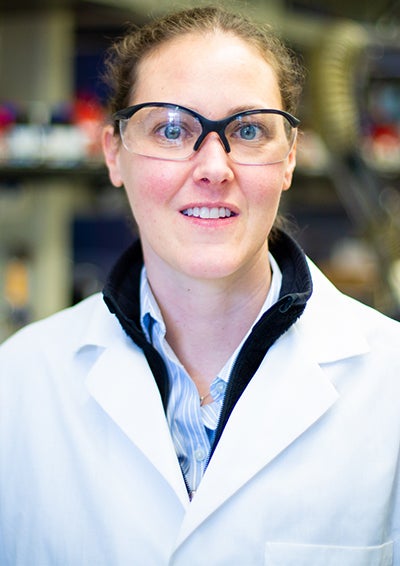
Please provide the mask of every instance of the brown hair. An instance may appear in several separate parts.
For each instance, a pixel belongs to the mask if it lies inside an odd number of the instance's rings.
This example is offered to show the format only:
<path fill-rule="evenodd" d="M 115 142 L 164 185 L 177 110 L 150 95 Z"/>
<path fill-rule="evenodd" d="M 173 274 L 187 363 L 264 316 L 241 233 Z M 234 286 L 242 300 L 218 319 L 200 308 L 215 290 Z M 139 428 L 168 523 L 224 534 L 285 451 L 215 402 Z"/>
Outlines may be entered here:
<path fill-rule="evenodd" d="M 109 88 L 108 110 L 111 114 L 129 105 L 135 90 L 138 68 L 141 61 L 165 43 L 185 34 L 196 33 L 225 32 L 237 36 L 256 48 L 276 72 L 284 109 L 294 114 L 300 96 L 303 80 L 303 73 L 298 61 L 290 49 L 286 47 L 272 31 L 269 26 L 256 24 L 244 16 L 230 12 L 218 7 L 209 6 L 188 9 L 172 13 L 155 20 L 140 28 L 130 28 L 125 35 L 114 43 L 106 53 L 104 79 Z"/>

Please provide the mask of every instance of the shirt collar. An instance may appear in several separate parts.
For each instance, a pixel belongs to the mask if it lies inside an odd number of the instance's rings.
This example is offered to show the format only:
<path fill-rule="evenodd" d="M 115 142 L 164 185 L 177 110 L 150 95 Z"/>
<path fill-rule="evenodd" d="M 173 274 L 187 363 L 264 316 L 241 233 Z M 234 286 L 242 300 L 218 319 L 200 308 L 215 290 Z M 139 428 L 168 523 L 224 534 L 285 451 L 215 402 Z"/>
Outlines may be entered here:
<path fill-rule="evenodd" d="M 152 336 L 155 323 L 158 325 L 158 330 L 165 336 L 166 332 L 166 328 L 160 309 L 152 291 L 147 276 L 147 272 L 145 266 L 143 266 L 141 273 L 140 287 L 141 325 L 147 339 L 152 343 Z"/>

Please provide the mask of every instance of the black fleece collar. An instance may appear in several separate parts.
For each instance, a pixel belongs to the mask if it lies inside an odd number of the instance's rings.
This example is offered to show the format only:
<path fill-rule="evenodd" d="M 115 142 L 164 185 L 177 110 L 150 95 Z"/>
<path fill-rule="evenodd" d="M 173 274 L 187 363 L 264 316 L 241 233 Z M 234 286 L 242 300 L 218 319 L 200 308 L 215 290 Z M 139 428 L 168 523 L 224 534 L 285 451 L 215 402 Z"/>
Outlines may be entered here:
<path fill-rule="evenodd" d="M 260 318 L 242 347 L 233 368 L 226 392 L 213 449 L 216 445 L 232 410 L 271 346 L 301 315 L 312 292 L 312 281 L 304 253 L 295 241 L 284 232 L 277 230 L 269 246 L 271 252 L 278 264 L 282 273 L 282 284 L 278 301 Z M 166 409 L 169 393 L 169 381 L 166 367 L 161 356 L 147 340 L 141 328 L 140 297 L 140 276 L 143 265 L 143 259 L 140 241 L 136 241 L 120 258 L 112 270 L 103 291 L 104 299 L 111 313 L 115 314 L 124 330 L 143 351 L 157 383 L 164 406 Z"/>

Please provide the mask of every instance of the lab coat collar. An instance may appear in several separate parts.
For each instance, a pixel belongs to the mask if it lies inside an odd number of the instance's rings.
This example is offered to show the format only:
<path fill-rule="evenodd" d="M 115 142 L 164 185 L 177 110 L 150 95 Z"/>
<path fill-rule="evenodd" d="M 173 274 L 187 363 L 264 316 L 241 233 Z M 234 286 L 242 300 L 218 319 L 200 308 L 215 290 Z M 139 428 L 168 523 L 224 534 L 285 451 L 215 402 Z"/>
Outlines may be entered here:
<path fill-rule="evenodd" d="M 302 317 L 274 345 L 235 406 L 197 493 L 190 504 L 171 438 L 160 396 L 147 362 L 140 349 L 122 332 L 122 341 L 118 321 L 106 309 L 100 298 L 88 322 L 86 335 L 82 338 L 79 356 L 86 345 L 98 346 L 98 354 L 87 376 L 88 390 L 101 407 L 160 473 L 186 509 L 185 517 L 177 544 L 183 542 L 198 525 L 263 469 L 274 462 L 285 449 L 319 421 L 338 399 L 337 392 L 320 367 L 320 362 L 336 360 L 366 352 L 367 345 L 359 330 L 343 322 L 340 314 L 328 325 L 324 315 L 329 311 L 332 315 L 343 309 L 342 298 L 316 271 L 315 298 L 314 304 L 308 304 Z M 329 338 L 329 347 L 323 344 Z M 320 292 L 325 295 L 319 301 Z M 325 312 L 319 311 L 324 304 Z"/>
<path fill-rule="evenodd" d="M 79 354 L 86 345 L 97 346 L 98 353 L 87 377 L 87 387 L 93 397 L 167 481 L 187 510 L 178 541 L 183 542 L 198 525 L 267 466 L 272 464 L 287 447 L 298 439 L 326 414 L 339 397 L 337 392 L 320 367 L 323 364 L 362 354 L 369 350 L 361 328 L 352 321 L 351 301 L 340 294 L 310 261 L 315 290 L 302 316 L 273 346 L 236 404 L 194 499 L 189 506 L 187 493 L 174 449 L 159 392 L 148 364 L 140 349 L 124 333 L 115 317 L 108 312 L 101 300 L 91 312 L 85 334 L 81 337 Z"/>
<path fill-rule="evenodd" d="M 310 353 L 319 364 L 329 363 L 367 353 L 370 349 L 365 333 L 365 329 L 360 324 L 354 310 L 356 302 L 352 299 L 340 293 L 312 262 L 308 259 L 309 268 L 313 279 L 314 287 L 317 291 L 311 297 L 303 314 L 300 326 L 302 334 L 305 338 Z"/>
<path fill-rule="evenodd" d="M 83 332 L 77 339 L 76 358 L 89 367 L 86 379 L 86 387 L 90 395 L 139 450 L 154 466 L 176 494 L 183 506 L 188 505 L 188 496 L 174 448 L 159 391 L 148 363 L 142 351 L 126 334 L 115 316 L 110 313 L 105 305 L 101 295 L 97 295 L 81 303 L 80 308 L 87 310 L 84 314 L 87 321 Z"/>
<path fill-rule="evenodd" d="M 87 375 L 86 386 L 91 395 L 108 415 L 119 427 L 135 446 L 153 465 L 157 469 L 179 498 L 183 506 L 188 505 L 188 497 L 186 488 L 177 459 L 159 392 L 153 376 L 146 360 L 141 351 L 135 344 L 122 341 L 119 345 L 115 343 L 100 352 Z"/>

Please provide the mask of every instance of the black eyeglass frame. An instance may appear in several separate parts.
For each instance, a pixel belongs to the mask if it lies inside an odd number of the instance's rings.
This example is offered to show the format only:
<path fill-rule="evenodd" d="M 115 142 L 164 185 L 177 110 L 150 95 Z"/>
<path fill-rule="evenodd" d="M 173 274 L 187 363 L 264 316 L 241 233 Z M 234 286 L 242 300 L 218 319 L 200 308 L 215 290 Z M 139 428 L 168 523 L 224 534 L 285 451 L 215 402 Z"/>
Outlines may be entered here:
<path fill-rule="evenodd" d="M 143 108 L 150 107 L 162 107 L 182 110 L 196 118 L 199 122 L 202 128 L 202 132 L 196 141 L 193 147 L 193 151 L 197 151 L 208 134 L 212 132 L 217 133 L 220 138 L 227 153 L 230 153 L 231 149 L 228 141 L 225 135 L 225 130 L 229 123 L 240 117 L 261 113 L 266 114 L 275 114 L 280 115 L 287 119 L 292 128 L 296 128 L 300 125 L 300 120 L 291 114 L 285 111 L 277 109 L 251 109 L 236 113 L 220 120 L 211 120 L 206 118 L 194 110 L 187 108 L 178 104 L 159 102 L 148 102 L 130 106 L 117 112 L 112 115 L 112 119 L 117 122 L 131 118 L 134 114 Z"/>

